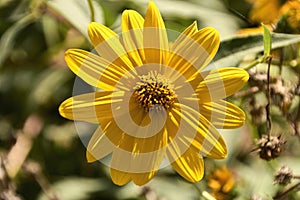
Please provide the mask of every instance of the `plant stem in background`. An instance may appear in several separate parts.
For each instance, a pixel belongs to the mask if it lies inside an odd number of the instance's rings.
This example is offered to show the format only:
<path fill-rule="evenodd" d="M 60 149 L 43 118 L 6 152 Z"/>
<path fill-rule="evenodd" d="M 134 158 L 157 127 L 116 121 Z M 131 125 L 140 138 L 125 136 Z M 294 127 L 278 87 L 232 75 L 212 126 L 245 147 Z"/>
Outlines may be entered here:
<path fill-rule="evenodd" d="M 298 192 L 300 187 L 300 182 L 298 183 L 284 191 L 285 192 L 280 193 L 273 197 L 275 198 L 272 199 L 277 200 L 283 200 L 287 198 L 287 196 L 289 193 L 290 192 L 296 189 L 297 189 Z"/>
<path fill-rule="evenodd" d="M 268 59 L 268 63 L 267 76 L 267 90 L 266 94 L 267 98 L 266 113 L 267 123 L 267 128 L 268 136 L 270 139 L 271 126 L 270 109 L 270 68 L 272 59 L 271 55 Z"/>
<path fill-rule="evenodd" d="M 93 0 L 88 0 L 88 2 L 91 14 L 91 22 L 94 22 L 95 20 L 95 16 L 94 7 L 92 1 Z"/>

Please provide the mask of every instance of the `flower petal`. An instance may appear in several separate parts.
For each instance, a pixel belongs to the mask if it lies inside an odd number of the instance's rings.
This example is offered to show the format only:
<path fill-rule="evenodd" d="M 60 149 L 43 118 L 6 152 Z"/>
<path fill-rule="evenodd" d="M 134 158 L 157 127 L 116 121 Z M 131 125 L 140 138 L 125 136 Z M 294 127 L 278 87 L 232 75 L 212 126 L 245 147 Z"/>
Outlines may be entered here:
<path fill-rule="evenodd" d="M 222 100 L 220 100 L 216 102 L 206 102 L 202 103 L 199 105 L 200 109 L 200 113 L 208 119 L 216 128 L 225 129 L 237 128 L 242 126 L 244 124 L 245 120 L 245 113 L 238 107 L 233 104 L 230 103 Z"/>
<path fill-rule="evenodd" d="M 139 186 L 145 185 L 147 183 L 153 178 L 157 171 L 151 171 L 153 172 L 143 173 L 136 173 L 132 174 L 132 179 L 135 184 Z"/>
<path fill-rule="evenodd" d="M 192 35 L 196 33 L 198 31 L 196 22 L 195 22 L 190 25 L 190 26 L 186 28 L 174 42 L 170 48 L 170 52 L 167 63 L 166 65 L 171 67 L 181 74 L 187 79 L 188 79 L 198 71 L 193 67 L 192 68 L 192 64 L 187 61 L 188 62 L 183 62 L 184 58 L 178 54 L 175 53 L 179 51 L 182 44 L 186 44 L 190 39 Z M 171 80 L 176 80 L 177 78 L 175 77 Z M 179 61 L 182 65 L 177 64 Z"/>
<path fill-rule="evenodd" d="M 196 110 L 186 105 L 175 103 L 173 107 L 171 112 L 174 117 L 175 121 L 180 124 L 180 128 L 177 133 L 176 137 L 173 136 L 172 143 L 176 143 L 178 149 L 183 153 L 190 148 L 194 148 L 196 152 L 200 152 L 203 156 L 218 159 L 224 159 L 227 155 L 227 148 L 225 142 L 223 138 L 209 121 Z M 171 132 L 172 126 L 174 127 L 176 123 L 167 123 L 167 130 Z"/>
<path fill-rule="evenodd" d="M 88 161 L 89 162 L 93 162 L 102 158 L 106 156 L 112 152 L 115 147 L 108 139 L 105 135 L 100 127 L 98 127 L 96 131 L 94 133 L 88 144 L 86 153 L 86 157 Z"/>
<path fill-rule="evenodd" d="M 121 172 L 124 172 L 130 174 L 131 179 L 138 185 L 143 185 L 150 181 L 157 171 L 160 165 L 165 154 L 165 153 L 159 151 L 155 152 L 145 153 L 147 154 L 140 153 L 136 153 L 125 151 L 119 148 L 116 148 L 113 152 L 112 154 L 111 167 L 112 168 Z"/>
<path fill-rule="evenodd" d="M 110 168 L 110 173 L 113 183 L 120 186 L 127 184 L 130 180 L 131 182 L 131 174 L 127 172 L 120 171 L 112 168 Z"/>
<path fill-rule="evenodd" d="M 171 49 L 172 53 L 173 51 L 175 52 L 179 50 L 177 49 L 181 47 L 179 46 L 186 43 L 185 42 L 189 41 L 188 37 L 189 38 L 193 36 L 191 35 L 194 35 L 197 31 L 198 33 L 197 23 L 195 20 L 191 25 L 184 30 L 174 42 Z"/>
<path fill-rule="evenodd" d="M 114 113 L 106 114 L 108 116 L 114 116 L 110 118 L 99 118 L 102 129 L 106 135 L 112 143 L 125 151 L 137 153 L 146 153 L 155 151 L 161 148 L 166 145 L 166 134 L 164 128 L 164 123 L 166 119 L 166 116 L 164 112 L 159 112 L 151 111 L 147 112 L 142 108 L 139 105 L 129 92 L 125 92 L 124 96 L 122 97 L 122 101 L 114 101 L 111 107 Z M 116 96 L 116 100 L 119 98 Z"/>
<path fill-rule="evenodd" d="M 100 56 L 104 58 L 110 62 L 122 68 L 122 69 L 129 70 L 133 68 L 132 64 L 127 56 L 127 54 L 122 45 L 120 41 L 119 37 L 115 32 L 103 25 L 96 22 L 93 22 L 89 24 L 88 29 L 88 33 L 92 43 L 94 46 L 96 50 L 100 55 Z"/>
<path fill-rule="evenodd" d="M 220 100 L 233 94 L 243 87 L 243 85 L 247 82 L 249 77 L 248 73 L 244 70 L 239 68 L 221 68 L 214 70 L 210 71 L 209 75 L 205 77 L 204 81 L 201 82 L 195 91 L 198 97 L 201 102 L 214 101 Z"/>
<path fill-rule="evenodd" d="M 89 93 L 76 96 L 70 98 L 66 100 L 60 105 L 59 110 L 60 115 L 68 119 L 72 120 L 83 121 L 93 123 L 98 123 L 102 120 L 107 119 L 111 119 L 112 117 L 111 104 L 115 102 L 122 101 L 124 93 L 120 91 L 116 92 L 101 92 Z"/>
<path fill-rule="evenodd" d="M 171 163 L 172 166 L 175 170 L 178 173 L 187 180 L 191 182 L 196 182 L 201 180 L 203 176 L 204 172 L 204 164 L 202 156 L 196 151 L 195 151 L 191 149 L 187 149 L 182 155 L 181 152 L 178 155 L 178 150 L 176 146 L 171 146 L 170 144 L 167 149 L 167 156 L 168 160 L 174 160 L 175 158 L 175 161 Z"/>
<path fill-rule="evenodd" d="M 143 42 L 146 61 L 147 63 L 151 63 L 162 64 L 167 61 L 166 60 L 167 53 L 165 53 L 169 50 L 168 43 L 168 39 L 165 27 L 164 22 L 159 11 L 157 7 L 153 1 L 150 1 L 146 12 L 144 24 L 143 37 L 144 41 Z"/>
<path fill-rule="evenodd" d="M 142 27 L 143 29 L 144 20 L 142 16 L 138 13 L 136 11 L 130 10 L 125 10 L 122 15 L 122 39 L 126 50 L 130 59 L 134 66 L 142 66 L 145 61 L 145 56 L 143 48 L 143 32 Z"/>
<path fill-rule="evenodd" d="M 184 76 L 190 80 L 195 79 L 194 75 L 195 76 L 199 76 L 198 72 L 202 70 L 212 59 L 215 55 L 218 49 L 220 43 L 220 39 L 219 34 L 215 29 L 210 27 L 204 28 L 196 32 L 195 33 L 196 29 L 192 26 L 188 28 L 192 30 L 186 32 L 190 34 L 183 34 L 180 36 L 180 40 L 173 45 L 170 53 L 172 55 L 167 65 L 175 69 L 180 72 Z"/>
<path fill-rule="evenodd" d="M 83 50 L 77 49 L 69 49 L 65 54 L 65 60 L 69 67 L 72 71 L 86 82 L 91 85 L 95 87 L 101 88 L 105 90 L 114 90 L 114 86 L 125 73 L 126 72 L 117 66 L 114 65 L 108 61 L 92 53 Z"/>

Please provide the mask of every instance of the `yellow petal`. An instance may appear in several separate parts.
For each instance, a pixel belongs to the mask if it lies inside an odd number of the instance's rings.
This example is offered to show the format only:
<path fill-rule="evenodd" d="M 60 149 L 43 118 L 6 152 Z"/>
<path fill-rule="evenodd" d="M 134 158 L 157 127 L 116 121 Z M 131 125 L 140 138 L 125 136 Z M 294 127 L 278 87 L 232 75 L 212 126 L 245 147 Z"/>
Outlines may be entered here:
<path fill-rule="evenodd" d="M 168 43 L 168 39 L 165 27 L 164 22 L 159 11 L 157 7 L 153 1 L 150 1 L 146 12 L 144 24 L 143 37 L 143 42 L 146 61 L 147 63 L 151 63 L 162 64 L 167 61 L 166 60 L 167 53 L 165 52 L 169 50 Z"/>
<path fill-rule="evenodd" d="M 103 25 L 96 22 L 93 22 L 89 24 L 88 29 L 88 33 L 92 43 L 94 46 L 96 50 L 100 55 L 100 56 L 104 58 L 110 62 L 126 70 L 129 70 L 133 68 L 132 64 L 127 56 L 127 54 L 121 43 L 118 35 L 110 29 Z"/>
<path fill-rule="evenodd" d="M 115 148 L 112 154 L 111 167 L 111 168 L 124 172 L 131 174 L 131 177 L 136 184 L 141 185 L 145 184 L 146 183 L 154 176 L 158 169 L 162 161 L 165 154 L 164 152 L 165 150 L 161 151 L 157 151 L 146 153 L 136 153 L 125 151 L 119 148 Z"/>
<path fill-rule="evenodd" d="M 115 113 L 104 113 L 108 116 L 114 116 L 111 118 L 99 118 L 102 129 L 111 142 L 116 146 L 125 151 L 137 153 L 146 153 L 155 151 L 166 145 L 166 133 L 164 129 L 164 123 L 166 116 L 161 112 L 147 112 L 142 108 L 139 105 L 132 96 L 130 91 L 125 93 L 123 98 L 122 96 L 122 101 L 118 101 L 113 102 L 112 108 Z M 118 97 L 114 98 L 117 100 Z"/>
<path fill-rule="evenodd" d="M 110 170 L 111 178 L 112 176 L 112 181 L 117 185 L 122 186 L 126 184 L 130 181 L 133 180 L 134 183 L 139 186 L 142 186 L 149 182 L 153 177 L 156 173 L 157 172 L 141 173 L 131 173 L 125 172 L 111 168 Z"/>
<path fill-rule="evenodd" d="M 228 102 L 221 100 L 220 101 L 214 102 L 206 102 L 199 104 L 200 109 L 200 113 L 204 116 L 217 128 L 224 129 L 228 129 L 241 127 L 244 123 L 245 119 L 245 113 L 238 107 Z"/>
<path fill-rule="evenodd" d="M 197 23 L 196 21 L 194 22 L 182 32 L 179 36 L 175 41 L 172 46 L 171 51 L 174 52 L 178 51 L 181 45 L 186 44 L 184 43 L 190 40 L 188 39 L 197 32 L 198 32 Z"/>
<path fill-rule="evenodd" d="M 195 75 L 199 71 L 190 62 L 183 57 L 185 55 L 181 55 L 178 53 L 176 53 L 181 51 L 182 45 L 184 45 L 190 42 L 191 40 L 192 35 L 196 33 L 198 31 L 196 22 L 195 22 L 188 27 L 187 27 L 175 41 L 172 46 L 170 50 L 169 57 L 168 56 L 167 66 L 169 66 L 176 70 L 180 75 L 184 76 L 185 79 L 188 80 Z M 170 75 L 174 81 L 178 79 L 178 78 L 175 73 L 174 73 Z"/>
<path fill-rule="evenodd" d="M 174 168 L 176 172 L 180 174 L 182 177 L 191 182 L 197 182 L 201 180 L 203 176 L 204 172 L 204 164 L 203 159 L 199 153 L 191 149 L 187 149 L 183 154 L 178 154 L 176 146 L 168 146 L 167 151 L 167 159 L 173 161 L 175 157 L 176 158 L 174 162 L 171 163 L 172 167 Z"/>
<path fill-rule="evenodd" d="M 203 116 L 199 112 L 192 108 L 186 105 L 175 103 L 171 111 L 175 118 L 180 124 L 180 130 L 174 138 L 172 142 L 176 143 L 181 152 L 185 152 L 185 150 L 189 148 L 193 148 L 197 151 L 200 151 L 203 156 L 207 157 L 211 157 L 217 159 L 224 159 L 227 155 L 227 148 L 224 140 L 222 136 L 218 132 L 214 126 Z M 172 126 L 172 124 L 167 126 L 168 132 Z"/>
<path fill-rule="evenodd" d="M 89 93 L 76 96 L 70 98 L 66 100 L 60 105 L 59 110 L 60 115 L 66 118 L 71 120 L 84 121 L 92 123 L 98 123 L 104 119 L 111 119 L 112 117 L 111 104 L 115 102 L 122 101 L 124 93 L 119 91 L 120 92 L 101 92 Z M 112 98 L 113 95 L 113 100 Z"/>
<path fill-rule="evenodd" d="M 86 82 L 91 85 L 95 87 L 101 88 L 105 90 L 114 90 L 114 86 L 119 80 L 126 72 L 119 67 L 114 65 L 108 61 L 92 53 L 83 50 L 77 49 L 69 49 L 65 54 L 65 60 L 69 67 L 72 71 Z"/>
<path fill-rule="evenodd" d="M 245 70 L 238 68 L 219 68 L 221 69 L 212 70 L 209 75 L 205 77 L 204 81 L 202 81 L 199 85 L 196 90 L 196 93 L 198 97 L 201 102 L 214 101 L 222 99 L 231 95 L 235 93 L 240 89 L 242 88 L 244 84 L 248 81 L 249 76 L 247 72 Z"/>
<path fill-rule="evenodd" d="M 106 120 L 106 122 L 101 121 L 100 125 L 103 128 L 106 135 L 112 143 L 120 148 L 125 151 L 132 152 L 147 153 L 157 151 L 157 150 L 162 148 L 162 146 L 166 146 L 166 139 L 162 139 L 166 137 L 166 133 L 163 128 L 162 130 L 158 132 L 154 132 L 154 135 L 150 137 L 144 138 L 143 137 L 143 136 L 152 135 L 151 129 L 146 129 L 145 133 L 140 131 L 141 130 L 137 130 L 137 132 L 127 133 L 122 130 L 115 121 L 114 119 L 111 120 Z M 135 137 L 132 135 L 136 135 Z M 138 138 L 138 136 L 140 137 L 142 138 Z"/>
<path fill-rule="evenodd" d="M 200 30 L 196 32 L 192 25 L 190 33 L 193 34 L 181 35 L 179 42 L 173 45 L 170 53 L 172 55 L 167 65 L 175 69 L 181 73 L 185 77 L 189 80 L 195 79 L 199 75 L 198 72 L 202 70 L 212 59 L 215 55 L 218 49 L 220 43 L 220 39 L 219 34 L 214 28 L 208 27 Z"/>
<path fill-rule="evenodd" d="M 127 184 L 131 179 L 131 174 L 127 172 L 123 172 L 112 168 L 110 168 L 110 173 L 112 180 L 114 183 L 115 184 L 121 186 Z"/>
<path fill-rule="evenodd" d="M 130 59 L 134 66 L 142 66 L 145 61 L 145 57 L 143 47 L 143 34 L 142 27 L 143 29 L 144 20 L 142 16 L 138 13 L 136 11 L 130 10 L 125 10 L 122 15 L 122 39 L 126 50 Z"/>
<path fill-rule="evenodd" d="M 132 179 L 135 184 L 139 186 L 142 186 L 149 182 L 154 176 L 155 175 L 157 171 L 152 171 L 154 172 L 142 173 L 133 173 L 132 175 Z"/>
<path fill-rule="evenodd" d="M 88 161 L 89 162 L 93 162 L 102 158 L 106 156 L 112 152 L 115 147 L 109 140 L 105 135 L 100 127 L 98 127 L 96 131 L 94 133 L 88 144 L 86 153 L 86 157 Z"/>

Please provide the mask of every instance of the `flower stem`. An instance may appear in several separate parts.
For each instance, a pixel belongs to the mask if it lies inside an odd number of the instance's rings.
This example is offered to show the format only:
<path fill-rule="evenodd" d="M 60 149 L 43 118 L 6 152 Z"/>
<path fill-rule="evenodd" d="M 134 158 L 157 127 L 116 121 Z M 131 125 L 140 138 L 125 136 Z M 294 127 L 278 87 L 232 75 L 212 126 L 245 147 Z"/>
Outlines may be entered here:
<path fill-rule="evenodd" d="M 268 59 L 268 63 L 267 76 L 267 95 L 266 93 L 267 99 L 266 112 L 267 124 L 267 128 L 268 136 L 270 139 L 271 126 L 270 109 L 270 101 L 271 103 L 270 96 L 270 70 L 272 58 L 271 55 Z"/>
<path fill-rule="evenodd" d="M 293 178 L 296 179 L 300 179 L 300 175 L 294 175 Z"/>
<path fill-rule="evenodd" d="M 261 63 L 261 59 L 260 58 L 255 60 L 254 61 L 244 68 L 243 69 L 247 71 L 258 64 Z"/>
<path fill-rule="evenodd" d="M 257 59 L 252 62 L 247 66 L 243 68 L 243 69 L 247 71 L 252 68 L 256 66 L 258 64 L 263 63 L 267 61 L 269 62 L 269 61 L 271 57 L 269 54 L 269 56 L 267 55 L 263 55 L 263 56 Z"/>
<path fill-rule="evenodd" d="M 278 194 L 272 199 L 277 200 L 286 199 L 285 197 L 290 193 L 288 192 L 292 192 L 291 191 L 296 189 L 299 190 L 300 182 L 298 183 L 284 191 L 284 192 Z"/>
<path fill-rule="evenodd" d="M 95 16 L 94 7 L 92 1 L 93 0 L 88 0 L 88 2 L 91 14 L 91 22 L 94 22 L 95 20 Z"/>

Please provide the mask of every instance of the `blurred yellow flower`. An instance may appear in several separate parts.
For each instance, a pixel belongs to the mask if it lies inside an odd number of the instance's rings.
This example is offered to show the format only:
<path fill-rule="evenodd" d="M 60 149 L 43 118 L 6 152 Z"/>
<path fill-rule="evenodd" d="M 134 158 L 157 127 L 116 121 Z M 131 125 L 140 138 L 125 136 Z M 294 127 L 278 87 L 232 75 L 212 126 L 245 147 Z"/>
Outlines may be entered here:
<path fill-rule="evenodd" d="M 249 14 L 249 19 L 254 22 L 264 23 L 267 24 L 272 23 L 277 20 L 280 15 L 280 9 L 282 5 L 282 0 L 249 0 L 247 1 L 254 5 L 253 6 Z"/>
<path fill-rule="evenodd" d="M 158 170 L 165 157 L 178 173 L 188 181 L 195 182 L 202 179 L 204 171 L 203 156 L 218 159 L 226 158 L 227 152 L 226 144 L 216 128 L 235 128 L 243 125 L 245 118 L 244 112 L 239 108 L 223 99 L 237 92 L 249 78 L 248 73 L 241 69 L 235 68 L 223 68 L 203 71 L 206 65 L 212 60 L 218 49 L 220 41 L 218 32 L 212 28 L 197 29 L 196 22 L 184 30 L 170 46 L 164 22 L 156 5 L 150 1 L 145 17 L 132 10 L 125 10 L 122 15 L 122 33 L 120 37 L 114 32 L 103 25 L 93 22 L 89 25 L 88 30 L 91 41 L 99 55 L 78 49 L 71 49 L 66 52 L 65 59 L 68 65 L 73 72 L 89 84 L 103 90 L 71 97 L 63 102 L 59 108 L 60 114 L 65 118 L 99 124 L 87 147 L 87 161 L 92 162 L 111 154 L 110 171 L 113 182 L 118 185 L 123 185 L 131 181 L 138 185 L 143 185 L 150 181 Z"/>
<path fill-rule="evenodd" d="M 281 11 L 281 16 L 278 20 L 277 25 L 276 32 L 286 33 L 299 34 L 300 32 L 300 1 L 296 0 L 289 0 L 291 1 L 287 1 L 282 7 L 280 11 Z"/>
<path fill-rule="evenodd" d="M 247 0 L 254 5 L 253 6 L 249 14 L 250 21 L 258 23 L 262 23 L 266 24 L 270 31 L 282 33 L 291 33 L 296 34 L 300 33 L 300 4 L 299 0 L 284 0 L 286 1 L 278 0 Z M 241 35 L 252 34 L 258 34 L 263 33 L 263 29 L 261 25 L 259 27 L 240 29 L 237 34 Z"/>
<path fill-rule="evenodd" d="M 234 178 L 233 178 L 232 174 L 224 164 L 223 166 L 214 170 L 210 176 L 209 174 L 208 181 L 208 187 L 212 190 L 211 195 L 217 199 L 218 200 L 229 200 L 233 199 L 232 195 L 230 194 L 234 186 L 235 182 Z"/>

